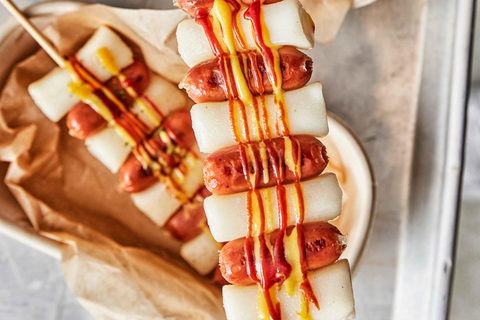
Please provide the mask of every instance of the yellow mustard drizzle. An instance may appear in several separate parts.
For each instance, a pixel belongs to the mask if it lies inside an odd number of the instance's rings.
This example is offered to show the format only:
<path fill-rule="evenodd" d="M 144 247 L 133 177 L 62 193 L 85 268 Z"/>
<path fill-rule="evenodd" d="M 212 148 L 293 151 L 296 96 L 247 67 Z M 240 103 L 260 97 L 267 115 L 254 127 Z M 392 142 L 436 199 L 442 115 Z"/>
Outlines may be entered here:
<path fill-rule="evenodd" d="M 92 92 L 93 94 L 93 90 L 100 90 L 106 97 L 110 101 L 132 120 L 133 123 L 139 127 L 137 128 L 145 129 L 145 126 L 137 119 L 131 114 L 128 111 L 122 102 L 108 89 L 104 86 L 97 80 L 93 77 L 82 67 L 78 66 L 77 68 L 70 67 L 66 70 L 76 73 L 74 79 L 76 79 L 78 83 L 82 84 L 80 77 L 86 80 L 86 85 L 90 85 L 93 89 Z M 98 105 L 99 108 L 106 108 L 105 104 L 102 103 L 102 105 Z M 110 110 L 105 110 L 101 113 L 110 113 Z M 105 119 L 106 121 L 110 121 L 109 119 Z M 69 61 L 67 65 L 71 64 Z"/>
<path fill-rule="evenodd" d="M 290 297 L 294 294 L 296 290 L 299 290 L 300 285 L 304 282 L 302 270 L 301 271 L 300 255 L 298 243 L 298 235 L 297 228 L 293 228 L 292 233 L 284 238 L 285 246 L 285 254 L 287 262 L 292 266 L 292 270 L 290 275 L 285 281 L 283 285 L 284 290 Z M 300 291 L 300 310 L 297 310 L 297 314 L 299 315 L 299 319 L 304 320 L 312 320 L 309 311 L 309 305 L 304 295 Z"/>
<path fill-rule="evenodd" d="M 298 176 L 298 178 L 301 178 L 301 164 L 298 160 L 301 156 L 301 149 L 297 147 L 297 152 L 296 156 L 297 161 L 294 161 L 294 157 L 293 156 L 294 154 L 292 142 L 292 138 L 289 136 L 285 136 L 284 138 L 285 152 L 285 163 L 289 169 L 290 171 L 295 172 Z"/>
<path fill-rule="evenodd" d="M 269 32 L 265 25 L 262 10 L 261 15 L 263 40 L 266 46 L 270 48 L 272 52 L 274 60 L 274 71 L 275 75 L 271 74 L 271 70 L 267 67 L 266 69 L 273 87 L 275 97 L 274 100 L 277 108 L 275 128 L 277 135 L 284 136 L 284 143 L 285 149 L 284 158 L 285 164 L 299 179 L 301 178 L 300 147 L 296 156 L 297 162 L 294 159 L 292 140 L 289 136 L 290 132 L 288 117 L 284 96 L 284 91 L 282 88 L 282 74 L 278 50 L 280 47 L 273 45 L 270 40 Z M 290 296 L 297 290 L 300 292 L 300 287 L 304 280 L 301 268 L 300 255 L 300 250 L 298 242 L 298 235 L 297 228 L 294 227 L 292 233 L 284 239 L 286 258 L 292 268 L 292 272 L 282 285 Z M 298 313 L 301 319 L 310 320 L 311 318 L 309 311 L 309 303 L 304 294 L 300 294 L 300 309 Z M 298 222 L 301 214 L 300 203 L 303 200 L 303 191 L 300 195 L 297 188 L 293 188 L 294 211 Z M 260 49 L 257 43 L 257 49 Z"/>
<path fill-rule="evenodd" d="M 252 129 L 255 140 L 261 140 L 262 135 L 270 139 L 272 135 L 269 125 L 267 108 L 264 95 L 257 98 L 253 97 L 245 77 L 248 73 L 247 61 L 243 57 L 243 73 L 237 53 L 237 48 L 245 49 L 242 42 L 235 38 L 232 26 L 232 10 L 229 4 L 223 0 L 216 0 L 212 8 L 214 33 L 221 44 L 223 49 L 228 48 L 230 62 L 239 98 L 244 104 L 252 109 L 257 108 L 258 113 L 253 112 Z M 276 134 L 284 137 L 285 150 L 284 159 L 285 164 L 299 179 L 301 174 L 300 165 L 300 147 L 296 148 L 299 154 L 295 155 L 290 136 L 289 124 L 282 84 L 282 74 L 279 55 L 278 51 L 280 47 L 272 44 L 270 40 L 269 32 L 264 23 L 263 11 L 261 11 L 262 31 L 264 44 L 271 49 L 273 57 L 273 71 L 267 66 L 266 70 L 273 87 L 274 101 L 276 106 L 275 123 Z M 300 293 L 300 304 L 298 312 L 300 319 L 310 320 L 309 303 L 306 298 L 301 292 L 300 287 L 304 280 L 300 258 L 300 250 L 298 240 L 298 229 L 294 227 L 292 233 L 284 238 L 284 243 L 287 260 L 292 267 L 292 271 L 289 277 L 283 282 L 283 288 L 291 297 L 297 289 Z M 250 192 L 252 221 L 252 232 L 254 243 L 254 251 L 255 261 L 259 261 L 260 255 L 260 246 L 258 238 L 254 236 L 262 232 L 274 231 L 273 212 L 270 190 L 261 188 L 259 192 Z M 270 317 L 265 295 L 261 287 L 259 285 L 258 298 L 258 316 L 262 319 L 269 319 Z M 263 168 L 263 178 L 265 182 L 269 181 L 268 172 L 268 161 L 265 143 L 261 141 L 259 151 Z M 303 202 L 303 192 L 299 192 L 296 188 L 292 188 L 295 214 L 298 222 L 301 217 L 301 202 Z M 235 125 L 233 129 L 236 137 L 240 137 L 238 125 L 239 121 L 246 121 L 239 114 L 237 102 L 234 101 L 230 111 Z M 247 157 L 254 166 L 254 173 L 248 172 L 248 178 L 255 191 L 258 171 L 253 152 L 247 152 Z M 274 304 L 276 304 L 276 286 L 272 286 L 269 290 Z M 226 82 L 229 87 L 229 92 L 233 92 L 230 81 L 228 72 L 226 72 Z M 261 203 L 257 194 L 261 194 L 264 208 L 260 208 Z M 260 212 L 264 210 L 264 221 L 260 221 Z M 248 140 L 247 133 L 243 132 L 243 142 Z M 247 127 L 245 123 L 240 123 L 243 130 Z M 229 69 L 225 58 L 225 71 Z M 264 223 L 264 230 L 260 230 L 260 225 Z M 261 266 L 257 266 L 256 270 L 261 272 Z M 254 38 L 253 25 L 250 29 Z M 258 43 L 256 48 L 261 51 Z M 284 176 L 281 171 L 278 176 Z M 281 162 L 279 168 L 284 167 Z M 286 211 L 287 220 L 289 215 Z M 242 25 L 238 22 L 238 27 Z M 257 275 L 261 278 L 261 274 Z"/>
<path fill-rule="evenodd" d="M 282 88 L 283 81 L 282 80 L 282 74 L 279 53 L 280 46 L 276 46 L 271 43 L 270 38 L 269 31 L 264 22 L 264 14 L 262 9 L 261 14 L 263 41 L 267 47 L 271 49 L 274 60 L 274 71 L 275 75 L 271 74 L 271 70 L 267 67 L 266 69 L 269 79 L 273 86 L 273 90 L 275 97 L 275 103 L 277 107 L 276 118 L 276 123 L 275 127 L 277 132 L 277 135 L 282 136 L 289 135 L 288 116 L 286 110 L 286 106 L 284 96 L 284 91 Z M 252 37 L 255 38 L 253 34 L 253 26 L 251 27 L 252 33 Z M 261 50 L 257 43 L 257 50 Z"/>
<path fill-rule="evenodd" d="M 120 70 L 115 62 L 115 58 L 109 49 L 105 47 L 102 47 L 97 50 L 97 57 L 102 65 L 111 73 L 118 78 L 121 83 L 124 83 L 127 78 Z M 155 127 L 158 127 L 161 123 L 161 119 L 158 115 L 138 94 L 131 86 L 123 87 L 129 95 L 134 98 L 137 103 L 139 104 L 149 117 L 152 122 L 153 122 Z"/>
<path fill-rule="evenodd" d="M 234 108 L 233 110 L 235 117 L 236 130 L 241 130 L 241 136 L 240 134 L 241 139 L 240 141 L 244 143 L 249 142 L 250 140 L 250 135 L 247 115 L 243 113 L 245 112 L 244 103 L 240 100 L 236 99 L 232 101 Z"/>
<path fill-rule="evenodd" d="M 268 232 L 273 232 L 275 228 L 274 221 L 274 213 L 273 208 L 272 197 L 271 192 L 269 188 L 268 188 L 259 189 L 263 199 L 265 218 L 265 232 L 270 233 Z"/>
<path fill-rule="evenodd" d="M 115 61 L 115 59 L 113 55 L 109 49 L 105 47 L 102 47 L 97 50 L 97 57 L 102 65 L 111 73 L 115 76 L 119 75 L 121 71 L 118 67 Z"/>
<path fill-rule="evenodd" d="M 261 205 L 263 204 L 263 199 L 261 199 L 261 195 L 259 198 L 259 194 L 255 192 L 251 192 L 250 197 L 251 197 L 252 213 L 252 236 L 258 236 L 262 231 L 262 226 L 263 222 L 260 216 Z M 257 257 L 259 256 L 255 255 L 256 261 L 258 261 Z"/>
<path fill-rule="evenodd" d="M 269 312 L 267 303 L 266 298 L 262 290 L 258 290 L 257 299 L 257 312 L 259 319 L 266 320 L 270 319 L 270 314 Z M 272 295 L 272 301 L 274 296 L 276 294 L 275 290 L 271 290 L 276 288 L 275 287 L 270 288 L 270 292 Z"/>
<path fill-rule="evenodd" d="M 170 176 L 165 175 L 161 173 L 162 168 L 167 165 L 166 161 L 161 156 L 153 160 L 151 154 L 155 155 L 156 151 L 147 143 L 139 145 L 127 130 L 116 122 L 112 113 L 108 107 L 94 92 L 94 90 L 101 90 L 108 100 L 114 103 L 126 116 L 130 118 L 137 128 L 147 134 L 147 128 L 127 110 L 123 103 L 108 89 L 100 83 L 93 77 L 80 65 L 75 68 L 71 62 L 67 60 L 66 68 L 72 79 L 68 86 L 69 90 L 82 101 L 88 104 L 101 116 L 105 119 L 108 123 L 133 149 L 133 153 L 143 159 L 145 165 L 150 168 L 155 176 L 166 185 L 168 190 L 180 201 L 185 204 L 194 195 L 186 195 L 182 187 L 186 173 L 193 167 L 196 157 L 190 153 L 186 152 L 186 156 L 179 165 L 185 167 L 185 172 L 182 172 L 178 167 L 173 169 Z M 97 52 L 97 56 L 102 64 L 114 75 L 118 76 L 120 81 L 125 81 L 126 77 L 121 72 L 115 63 L 114 57 L 107 48 L 100 48 Z M 167 152 L 172 153 L 181 148 L 175 147 L 165 130 L 156 128 L 161 139 L 169 146 Z M 132 87 L 128 87 L 127 92 L 133 97 L 138 97 L 138 95 Z M 140 97 L 136 100 L 141 102 L 146 106 L 145 110 L 153 116 L 152 111 Z M 151 119 L 160 125 L 160 119 L 157 117 Z"/>
<path fill-rule="evenodd" d="M 216 19 L 219 23 L 223 32 L 224 43 L 225 43 L 228 49 L 231 64 L 235 79 L 236 86 L 240 100 L 249 105 L 253 104 L 253 97 L 241 68 L 240 62 L 237 53 L 237 48 L 233 32 L 232 17 L 232 11 L 230 5 L 223 0 L 215 0 L 212 11 Z"/>
<path fill-rule="evenodd" d="M 295 292 L 296 287 L 302 282 L 303 278 L 301 269 L 300 264 L 300 255 L 298 245 L 298 233 L 296 228 L 293 228 L 291 235 L 286 235 L 284 242 L 285 244 L 285 253 L 287 261 L 292 267 L 292 271 L 288 279 L 284 282 L 284 286 L 286 293 L 291 297 Z"/>
<path fill-rule="evenodd" d="M 152 121 L 155 128 L 159 127 L 162 123 L 162 119 L 154 109 L 147 103 L 145 101 L 143 97 L 136 97 L 135 100 L 136 103 L 139 104 L 149 117 L 151 121 Z M 120 78 L 120 82 L 125 80 L 122 80 L 123 74 Z"/>
<path fill-rule="evenodd" d="M 97 113 L 98 113 L 109 123 L 114 120 L 113 116 L 110 111 L 105 105 L 102 100 L 95 95 L 92 91 L 89 85 L 83 83 L 73 82 L 69 82 L 68 87 L 69 91 L 79 98 L 82 101 L 92 106 Z"/>
<path fill-rule="evenodd" d="M 266 103 L 266 97 L 263 95 L 258 98 L 258 103 L 260 119 L 262 120 L 261 122 L 261 126 L 263 130 L 263 133 L 266 139 L 271 139 L 272 137 L 271 131 L 268 122 L 269 117 L 267 108 Z"/>

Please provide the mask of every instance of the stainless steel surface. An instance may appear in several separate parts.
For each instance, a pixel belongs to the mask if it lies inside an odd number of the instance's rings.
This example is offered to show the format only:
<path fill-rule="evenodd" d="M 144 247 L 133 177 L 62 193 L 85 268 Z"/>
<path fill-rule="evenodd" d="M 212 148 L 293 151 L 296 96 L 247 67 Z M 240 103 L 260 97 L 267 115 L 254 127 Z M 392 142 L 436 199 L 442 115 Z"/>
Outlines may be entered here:
<path fill-rule="evenodd" d="M 369 246 L 366 249 L 361 267 L 354 280 L 358 319 L 379 320 L 398 319 L 436 320 L 445 318 L 450 279 L 452 250 L 460 165 L 465 93 L 465 71 L 472 0 L 402 0 L 381 0 L 369 6 L 349 13 L 337 39 L 329 46 L 318 45 L 314 52 L 316 67 L 314 79 L 323 81 L 328 107 L 342 118 L 357 132 L 371 157 L 378 181 L 378 210 Z M 170 1 L 111 0 L 99 2 L 129 7 L 148 6 L 169 7 Z M 46 318 L 29 314 L 21 319 L 35 319 Z M 51 318 L 74 319 L 57 314 Z M 33 1 L 16 1 L 22 5 Z"/>
<path fill-rule="evenodd" d="M 405 215 L 408 209 L 408 203 L 415 123 L 421 70 L 419 63 L 423 47 L 422 29 L 425 15 L 425 1 L 415 0 L 396 1 L 392 0 L 383 0 L 350 12 L 337 38 L 330 46 L 316 46 L 319 53 L 315 60 L 315 71 L 314 78 L 322 81 L 328 108 L 338 115 L 351 126 L 360 137 L 372 161 L 377 180 L 377 210 L 374 226 L 369 244 L 365 251 L 363 262 L 354 280 L 354 285 L 357 313 L 357 319 L 381 320 L 390 319 L 392 315 L 399 249 L 401 217 Z"/>
<path fill-rule="evenodd" d="M 316 63 L 316 76 L 324 82 L 327 106 L 349 123 L 360 136 L 372 159 L 378 182 L 378 203 L 376 220 L 370 243 L 361 269 L 354 280 L 358 319 L 445 319 L 447 313 L 462 153 L 469 45 L 473 1 L 390 1 L 384 0 L 350 13 L 338 37 L 331 46 L 325 48 Z"/>
<path fill-rule="evenodd" d="M 406 215 L 402 217 L 402 237 L 398 268 L 396 292 L 394 308 L 394 320 L 411 319 L 414 313 L 416 319 L 446 319 L 448 311 L 453 262 L 463 155 L 463 148 L 468 87 L 468 74 L 474 0 L 447 1 L 436 1 L 428 2 L 427 21 L 425 32 L 425 45 L 416 129 L 416 134 L 410 197 L 410 207 Z"/>

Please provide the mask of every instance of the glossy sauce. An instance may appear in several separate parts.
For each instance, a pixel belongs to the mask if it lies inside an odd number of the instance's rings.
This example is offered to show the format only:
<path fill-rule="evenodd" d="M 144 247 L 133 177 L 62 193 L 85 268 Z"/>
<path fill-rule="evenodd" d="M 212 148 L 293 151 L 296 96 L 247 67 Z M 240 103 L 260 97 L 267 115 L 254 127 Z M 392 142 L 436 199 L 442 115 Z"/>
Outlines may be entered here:
<path fill-rule="evenodd" d="M 258 301 L 260 318 L 276 320 L 281 318 L 281 307 L 276 298 L 276 285 L 285 286 L 288 293 L 292 294 L 297 287 L 302 291 L 301 303 L 299 312 L 302 319 L 309 319 L 309 301 L 318 308 L 318 303 L 307 277 L 305 242 L 302 225 L 305 213 L 303 191 L 300 182 L 301 175 L 300 166 L 300 146 L 298 141 L 290 135 L 283 94 L 282 79 L 278 49 L 270 43 L 268 32 L 263 24 L 261 0 L 254 0 L 243 16 L 250 22 L 257 47 L 264 59 L 268 77 L 274 88 L 275 102 L 277 107 L 275 129 L 277 134 L 285 138 L 285 155 L 283 160 L 274 144 L 261 144 L 260 157 L 256 156 L 246 142 L 250 141 L 250 130 L 245 105 L 251 106 L 254 140 L 263 140 L 271 138 L 271 129 L 268 124 L 268 118 L 261 75 L 259 71 L 254 53 L 242 55 L 244 70 L 240 67 L 237 49 L 246 50 L 238 23 L 238 13 L 242 5 L 238 0 L 216 0 L 213 5 L 211 17 L 206 11 L 195 19 L 204 29 L 214 54 L 222 58 L 221 68 L 226 84 L 225 88 L 229 103 L 230 125 L 236 142 L 240 144 L 240 157 L 242 161 L 243 171 L 248 180 L 249 190 L 247 194 L 248 232 L 245 242 L 245 258 L 247 272 L 250 278 L 260 286 Z M 261 178 L 268 182 L 268 170 L 263 169 L 264 177 L 259 176 L 260 167 L 266 168 L 270 163 L 277 182 L 276 191 L 280 228 L 276 236 L 273 253 L 265 238 L 265 232 L 273 227 L 273 217 L 270 203 L 265 204 L 264 195 L 257 187 Z M 297 224 L 291 233 L 287 235 L 289 216 L 286 191 L 282 183 L 284 177 L 283 162 L 294 173 L 295 189 L 294 205 Z M 248 68 L 254 71 L 254 79 L 250 85 L 255 86 L 261 96 L 253 97 L 244 75 L 248 74 Z M 221 31 L 213 29 L 217 26 L 221 25 Z"/>
<path fill-rule="evenodd" d="M 69 89 L 83 101 L 87 103 L 107 121 L 132 148 L 132 152 L 145 169 L 152 173 L 159 180 L 167 185 L 169 191 L 178 199 L 185 204 L 190 199 L 185 195 L 182 186 L 185 176 L 193 164 L 192 158 L 197 157 L 175 144 L 175 137 L 170 137 L 167 131 L 161 126 L 164 117 L 158 108 L 147 97 L 139 95 L 135 87 L 135 81 L 126 77 L 115 64 L 114 58 L 108 49 L 102 48 L 98 50 L 97 55 L 102 64 L 118 79 L 125 91 L 141 105 L 153 121 L 158 126 L 153 132 L 139 119 L 135 116 L 119 98 L 84 67 L 80 63 L 75 56 L 70 57 L 67 64 L 67 68 L 74 81 L 69 84 Z M 185 157 L 184 161 L 175 167 L 169 166 L 172 158 Z"/>

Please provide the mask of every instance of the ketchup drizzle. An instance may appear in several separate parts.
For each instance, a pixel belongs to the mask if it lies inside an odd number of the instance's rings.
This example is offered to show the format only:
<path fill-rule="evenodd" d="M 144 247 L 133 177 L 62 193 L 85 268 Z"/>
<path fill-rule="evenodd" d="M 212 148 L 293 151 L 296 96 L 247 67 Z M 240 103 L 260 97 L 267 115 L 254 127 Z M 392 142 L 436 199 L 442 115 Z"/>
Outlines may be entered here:
<path fill-rule="evenodd" d="M 257 0 L 254 0 L 244 14 L 245 19 L 250 20 L 253 30 L 255 41 L 259 47 L 261 53 L 264 58 L 267 68 L 266 69 L 270 78 L 270 82 L 275 85 L 278 84 L 279 80 L 275 72 L 274 73 L 275 67 L 274 56 L 271 48 L 265 44 L 263 32 L 262 28 L 261 13 L 261 2 Z"/>
<path fill-rule="evenodd" d="M 150 171 L 161 180 L 167 179 L 171 190 L 178 199 L 183 201 L 183 191 L 180 185 L 168 176 L 172 172 L 174 168 L 178 168 L 182 160 L 177 158 L 172 168 L 169 164 L 169 159 L 171 156 L 171 150 L 179 147 L 176 146 L 173 138 L 169 136 L 169 143 L 175 148 L 169 148 L 164 152 L 164 147 L 149 136 L 149 128 L 141 121 L 128 111 L 127 107 L 118 99 L 112 91 L 108 88 L 87 69 L 78 60 L 75 56 L 68 57 L 68 59 L 76 76 L 91 88 L 92 92 L 107 108 L 111 114 L 113 123 L 117 125 L 124 130 L 135 143 L 133 153 L 145 169 L 152 169 L 150 163 L 152 162 L 157 165 L 158 169 Z M 147 103 L 164 120 L 163 115 L 153 102 L 144 96 L 142 96 L 143 101 Z M 122 86 L 134 88 L 131 84 L 132 79 L 127 78 L 122 82 Z M 153 134 L 156 134 L 164 128 L 160 128 L 153 130 Z M 113 98 L 107 97 L 107 91 Z M 184 155 L 186 152 L 179 148 Z M 142 155 L 147 156 L 147 160 Z"/>
<path fill-rule="evenodd" d="M 266 145 L 268 162 L 272 168 L 277 182 L 276 191 L 279 230 L 276 236 L 273 253 L 270 252 L 265 239 L 265 212 L 262 195 L 257 188 L 260 177 L 260 169 L 263 164 L 259 157 L 261 153 L 253 153 L 253 159 L 249 159 L 246 143 L 250 141 L 246 111 L 244 102 L 239 100 L 230 59 L 223 50 L 213 30 L 211 21 L 208 16 L 208 10 L 197 10 L 195 19 L 203 28 L 208 39 L 213 52 L 220 60 L 220 68 L 225 80 L 225 85 L 224 89 L 229 102 L 230 125 L 236 141 L 240 146 L 240 154 L 244 175 L 248 182 L 249 188 L 247 195 L 247 230 L 248 234 L 245 240 L 245 259 L 248 276 L 261 286 L 271 320 L 281 320 L 281 305 L 273 299 L 270 290 L 275 284 L 282 285 L 292 272 L 292 267 L 286 260 L 284 239 L 289 221 L 287 209 L 287 199 L 286 190 L 282 183 L 284 179 L 286 165 L 280 156 L 275 142 Z M 318 302 L 307 277 L 307 268 L 303 225 L 305 209 L 303 192 L 300 182 L 300 173 L 297 166 L 301 160 L 299 156 L 300 146 L 298 140 L 290 136 L 283 99 L 279 99 L 276 94 L 275 101 L 277 108 L 277 120 L 275 124 L 275 131 L 292 142 L 292 157 L 295 165 L 294 176 L 294 185 L 298 198 L 299 216 L 296 223 L 301 269 L 303 276 L 303 281 L 300 285 L 300 289 L 306 299 L 318 308 Z M 260 139 L 271 138 L 271 132 L 264 94 L 263 79 L 258 67 L 257 57 L 253 51 L 238 53 L 240 61 L 243 61 L 243 73 L 247 80 L 250 91 L 256 91 L 260 94 L 258 98 L 254 98 L 251 106 Z M 244 17 L 251 22 L 254 38 L 264 60 L 268 77 L 274 88 L 281 91 L 282 79 L 277 76 L 275 65 L 276 61 L 273 51 L 265 42 L 262 28 L 261 5 L 261 0 L 254 0 L 244 13 Z M 242 6 L 238 0 L 225 0 L 232 8 L 234 34 L 237 41 L 237 45 L 246 51 L 246 47 L 237 23 L 237 15 Z M 259 230 L 254 230 L 253 201 L 257 201 L 259 208 L 258 212 L 260 225 Z M 240 118 L 246 141 L 242 139 L 239 132 L 236 105 L 240 110 Z M 258 241 L 259 249 L 258 260 L 259 270 L 257 270 L 255 259 L 255 241 Z M 254 175 L 253 182 L 250 175 Z"/>

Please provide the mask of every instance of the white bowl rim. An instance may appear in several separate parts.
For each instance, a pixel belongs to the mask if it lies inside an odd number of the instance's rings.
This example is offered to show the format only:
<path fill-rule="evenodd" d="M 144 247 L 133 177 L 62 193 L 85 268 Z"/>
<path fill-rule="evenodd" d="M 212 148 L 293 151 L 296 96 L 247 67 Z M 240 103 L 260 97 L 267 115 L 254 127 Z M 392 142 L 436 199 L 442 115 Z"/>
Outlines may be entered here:
<path fill-rule="evenodd" d="M 376 188 L 377 185 L 372 163 L 364 146 L 360 139 L 353 129 L 343 120 L 335 114 L 329 111 L 328 114 L 328 118 L 330 126 L 335 125 L 344 130 L 347 135 L 345 136 L 350 139 L 360 151 L 359 155 L 366 164 L 365 168 L 367 171 L 367 175 L 371 178 L 365 183 L 372 189 L 368 190 L 371 194 L 370 210 L 368 213 L 368 220 L 364 231 L 362 235 L 362 242 L 359 250 L 356 254 L 354 261 L 350 261 L 353 277 L 357 274 L 367 246 L 370 239 L 375 218 L 377 201 Z M 341 149 L 341 146 L 336 145 L 337 149 Z"/>

